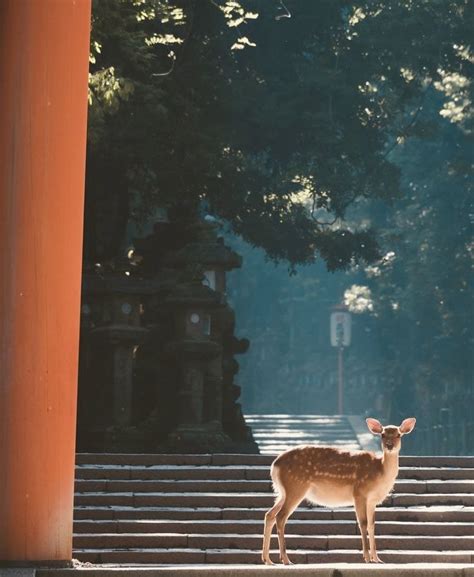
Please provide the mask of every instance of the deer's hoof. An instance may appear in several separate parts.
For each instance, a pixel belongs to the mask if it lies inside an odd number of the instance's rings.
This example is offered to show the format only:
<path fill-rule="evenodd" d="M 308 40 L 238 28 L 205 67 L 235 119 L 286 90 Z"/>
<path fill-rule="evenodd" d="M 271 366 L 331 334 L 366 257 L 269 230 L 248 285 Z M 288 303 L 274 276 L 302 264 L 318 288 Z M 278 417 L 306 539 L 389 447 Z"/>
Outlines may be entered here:
<path fill-rule="evenodd" d="M 381 564 L 385 563 L 377 556 L 373 557 L 371 559 L 372 564 L 373 563 L 383 563 Z"/>
<path fill-rule="evenodd" d="M 262 554 L 262 560 L 265 565 L 275 565 L 271 559 L 270 560 L 270 555 L 268 555 Z"/>
<path fill-rule="evenodd" d="M 293 565 L 293 564 L 289 559 L 287 556 L 286 558 L 282 558 L 281 560 L 284 565 Z"/>

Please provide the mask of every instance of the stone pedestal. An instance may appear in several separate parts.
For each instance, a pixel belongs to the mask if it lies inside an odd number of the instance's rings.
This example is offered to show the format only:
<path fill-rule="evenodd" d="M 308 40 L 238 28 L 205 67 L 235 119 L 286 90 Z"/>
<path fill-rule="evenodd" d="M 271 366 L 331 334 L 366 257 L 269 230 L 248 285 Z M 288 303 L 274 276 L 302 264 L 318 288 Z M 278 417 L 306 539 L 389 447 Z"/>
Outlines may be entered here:
<path fill-rule="evenodd" d="M 96 342 L 101 341 L 109 353 L 108 358 L 103 358 L 102 361 L 109 364 L 109 375 L 110 382 L 108 386 L 112 409 L 108 425 L 121 427 L 128 426 L 132 423 L 133 373 L 133 362 L 134 350 L 142 341 L 148 333 L 147 329 L 140 327 L 131 327 L 117 325 L 113 326 L 97 328 L 90 332 Z"/>
<path fill-rule="evenodd" d="M 222 355 L 220 350 L 219 356 L 211 360 L 208 364 L 207 369 L 205 374 L 206 382 L 205 411 L 206 415 L 206 421 L 210 423 L 214 423 L 219 430 L 223 429 L 222 419 L 223 417 L 223 388 L 222 365 Z"/>
<path fill-rule="evenodd" d="M 198 301 L 203 310 L 207 310 L 202 301 L 206 295 L 208 299 L 207 307 L 211 308 L 217 305 L 215 297 L 209 289 L 200 285 L 195 285 L 188 288 L 188 300 L 182 300 L 183 293 L 171 297 L 169 302 L 182 309 L 176 312 L 177 318 L 182 320 L 176 324 L 184 333 L 182 339 L 171 342 L 167 347 L 167 354 L 179 366 L 178 393 L 178 404 L 177 421 L 164 446 L 175 452 L 182 448 L 184 452 L 211 451 L 224 447 L 232 441 L 222 432 L 222 396 L 220 392 L 221 379 L 219 377 L 219 370 L 222 348 L 220 344 L 210 339 L 206 332 L 193 334 L 194 326 L 188 326 L 187 319 L 194 314 L 193 301 L 195 306 Z"/>

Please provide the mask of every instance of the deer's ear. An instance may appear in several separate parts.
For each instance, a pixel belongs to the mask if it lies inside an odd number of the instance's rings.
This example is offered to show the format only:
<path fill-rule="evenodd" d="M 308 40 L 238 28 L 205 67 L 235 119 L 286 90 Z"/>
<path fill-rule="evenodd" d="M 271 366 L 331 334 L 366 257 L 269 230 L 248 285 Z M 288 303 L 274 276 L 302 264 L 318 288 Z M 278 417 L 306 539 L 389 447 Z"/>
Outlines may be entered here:
<path fill-rule="evenodd" d="M 416 423 L 416 418 L 406 418 L 401 424 L 399 428 L 401 434 L 407 434 L 411 432 L 414 428 Z"/>
<path fill-rule="evenodd" d="M 374 434 L 381 434 L 383 430 L 383 427 L 381 423 L 377 420 L 373 418 L 367 418 L 366 421 L 368 427 L 370 431 Z"/>

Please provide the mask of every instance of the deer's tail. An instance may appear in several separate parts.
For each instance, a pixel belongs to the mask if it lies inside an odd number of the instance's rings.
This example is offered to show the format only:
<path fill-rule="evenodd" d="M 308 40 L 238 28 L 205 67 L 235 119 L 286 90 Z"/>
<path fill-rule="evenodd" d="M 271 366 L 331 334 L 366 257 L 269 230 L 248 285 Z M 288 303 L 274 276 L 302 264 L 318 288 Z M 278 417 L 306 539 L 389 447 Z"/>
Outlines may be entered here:
<path fill-rule="evenodd" d="M 280 511 L 285 501 L 285 494 L 286 492 L 284 486 L 281 482 L 280 477 L 280 469 L 277 462 L 274 461 L 271 466 L 270 474 L 271 476 L 274 491 L 276 495 L 276 501 L 272 511 L 276 515 Z"/>

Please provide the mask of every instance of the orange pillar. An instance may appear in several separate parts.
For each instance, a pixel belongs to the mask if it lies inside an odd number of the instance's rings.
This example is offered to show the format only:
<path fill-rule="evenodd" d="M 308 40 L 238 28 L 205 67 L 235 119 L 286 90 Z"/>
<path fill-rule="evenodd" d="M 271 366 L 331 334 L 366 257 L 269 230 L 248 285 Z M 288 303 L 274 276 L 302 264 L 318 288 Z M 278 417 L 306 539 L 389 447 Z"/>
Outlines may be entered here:
<path fill-rule="evenodd" d="M 71 561 L 79 321 L 87 104 L 88 59 L 90 32 L 90 0 L 0 0 L 0 564 L 44 561 L 61 562 Z"/>

